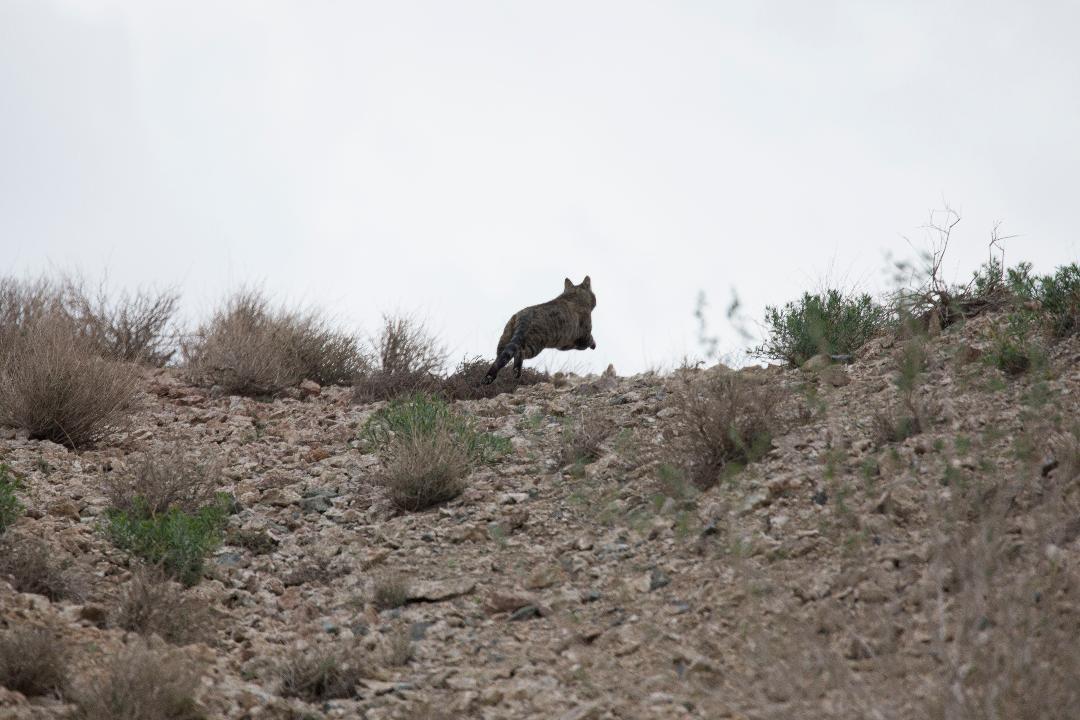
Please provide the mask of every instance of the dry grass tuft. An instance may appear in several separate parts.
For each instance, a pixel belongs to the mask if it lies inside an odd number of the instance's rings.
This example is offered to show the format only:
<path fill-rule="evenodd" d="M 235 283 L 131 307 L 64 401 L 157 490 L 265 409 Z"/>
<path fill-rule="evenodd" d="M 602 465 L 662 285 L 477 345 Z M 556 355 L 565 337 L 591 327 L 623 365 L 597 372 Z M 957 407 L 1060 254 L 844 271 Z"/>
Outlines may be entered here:
<path fill-rule="evenodd" d="M 407 603 L 409 587 L 407 577 L 399 573 L 387 573 L 379 576 L 375 579 L 372 591 L 372 602 L 378 610 L 387 610 L 403 606 Z"/>
<path fill-rule="evenodd" d="M 0 541 L 0 576 L 7 576 L 16 591 L 41 595 L 55 601 L 63 599 L 80 600 L 84 594 L 84 579 L 70 570 L 71 563 L 58 561 L 54 552 L 44 540 L 11 532 Z"/>
<path fill-rule="evenodd" d="M 368 667 L 357 648 L 353 647 L 339 646 L 335 647 L 317 647 L 293 650 L 279 670 L 281 681 L 281 695 L 288 697 L 296 697 L 309 702 L 317 702 L 329 699 L 351 697 L 358 682 L 368 674 Z"/>
<path fill-rule="evenodd" d="M 111 615 L 112 624 L 122 629 L 146 635 L 156 634 L 168 642 L 180 645 L 209 640 L 214 633 L 214 618 L 209 607 L 203 602 L 187 594 L 179 583 L 171 581 L 162 569 L 150 566 L 137 569 L 121 594 L 118 602 Z"/>
<path fill-rule="evenodd" d="M 207 716 L 199 707 L 195 697 L 201 674 L 178 653 L 165 653 L 152 650 L 142 643 L 135 643 L 115 655 L 102 659 L 96 676 L 79 686 L 73 695 L 77 708 L 74 717 L 80 720 L 145 720 L 150 717 L 159 720 L 201 720 Z"/>
<path fill-rule="evenodd" d="M 92 343 L 78 335 L 67 318 L 54 313 L 36 321 L 26 334 L 16 337 L 6 356 L 0 359 L 0 422 L 27 429 L 32 438 L 50 440 L 76 449 L 101 442 L 117 432 L 125 421 L 136 392 L 133 367 L 101 358 Z"/>
<path fill-rule="evenodd" d="M 461 494 L 466 486 L 465 479 L 471 465 L 469 456 L 448 428 L 439 427 L 432 433 L 418 434 L 397 438 L 389 446 L 389 458 L 382 477 L 382 482 L 395 506 L 405 511 L 419 511 L 450 500 Z"/>
<path fill-rule="evenodd" d="M 384 664 L 391 667 L 398 667 L 407 665 L 412 659 L 414 654 L 414 648 L 408 628 L 398 628 L 390 633 L 382 652 L 382 659 Z"/>
<path fill-rule="evenodd" d="M 442 392 L 450 400 L 470 400 L 488 398 L 504 393 L 512 393 L 518 387 L 553 381 L 548 373 L 524 367 L 521 378 L 515 378 L 512 372 L 503 372 L 489 385 L 480 385 L 492 361 L 478 357 L 462 360 L 456 370 L 443 381 Z"/>
<path fill-rule="evenodd" d="M 440 385 L 438 374 L 445 363 L 445 351 L 438 342 L 421 323 L 407 316 L 388 316 L 383 317 L 383 327 L 380 335 L 371 342 L 371 357 L 368 370 L 359 374 L 354 380 L 354 398 L 359 402 L 372 402 L 420 392 L 436 392 Z"/>
<path fill-rule="evenodd" d="M 28 696 L 35 696 L 60 693 L 64 688 L 67 675 L 67 646 L 54 630 L 44 627 L 18 626 L 0 633 L 0 685 Z"/>
<path fill-rule="evenodd" d="M 306 379 L 325 384 L 346 384 L 365 369 L 365 362 L 355 337 L 332 328 L 327 321 L 314 312 L 302 313 L 273 310 L 265 297 L 255 290 L 243 290 L 230 297 L 225 303 L 182 349 L 185 365 L 192 380 L 198 384 L 219 386 L 229 393 L 245 395 L 273 395 Z"/>
<path fill-rule="evenodd" d="M 770 450 L 772 437 L 780 430 L 779 404 L 781 396 L 776 387 L 753 381 L 733 372 L 705 372 L 701 377 L 683 373 L 677 380 L 673 394 L 673 405 L 679 412 L 674 418 L 676 463 L 685 467 L 696 486 L 702 489 L 715 485 L 721 473 L 732 468 L 740 468 L 760 458 Z"/>
<path fill-rule="evenodd" d="M 216 458 L 206 458 L 184 451 L 180 444 L 158 447 L 144 453 L 134 468 L 126 472 L 111 472 L 103 476 L 104 491 L 112 508 L 128 512 L 146 513 L 153 516 L 163 513 L 173 506 L 189 514 L 214 502 L 216 488 L 220 481 L 220 467 Z"/>

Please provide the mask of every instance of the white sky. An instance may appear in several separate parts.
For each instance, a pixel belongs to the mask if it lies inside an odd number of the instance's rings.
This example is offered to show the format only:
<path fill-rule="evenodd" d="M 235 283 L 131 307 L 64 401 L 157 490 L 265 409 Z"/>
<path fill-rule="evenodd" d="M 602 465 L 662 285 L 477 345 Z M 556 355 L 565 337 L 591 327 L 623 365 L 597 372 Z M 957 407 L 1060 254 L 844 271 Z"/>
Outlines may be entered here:
<path fill-rule="evenodd" d="M 1080 4 L 1073 2 L 805 2 L 510 2 L 157 2 L 0 0 L 0 272 L 17 274 L 74 269 L 121 287 L 174 285 L 181 289 L 188 317 L 201 317 L 230 289 L 254 281 L 280 300 L 322 306 L 350 326 L 373 330 L 382 311 L 405 310 L 423 315 L 455 354 L 491 354 L 510 313 L 558 294 L 564 277 L 591 275 L 599 301 L 593 317 L 597 351 L 543 355 L 536 363 L 599 370 L 612 362 L 621 374 L 672 364 L 697 349 L 693 308 L 699 290 L 710 295 L 712 324 L 728 350 L 741 344 L 721 312 L 735 287 L 750 317 L 828 279 L 871 290 L 886 284 L 885 254 L 912 256 L 905 235 L 920 243 L 927 212 L 947 200 L 962 213 L 947 264 L 950 278 L 964 279 L 985 256 L 993 222 L 1004 219 L 1008 261 L 1030 259 L 1041 272 L 1078 258 L 1076 181 L 1080 168 Z"/>

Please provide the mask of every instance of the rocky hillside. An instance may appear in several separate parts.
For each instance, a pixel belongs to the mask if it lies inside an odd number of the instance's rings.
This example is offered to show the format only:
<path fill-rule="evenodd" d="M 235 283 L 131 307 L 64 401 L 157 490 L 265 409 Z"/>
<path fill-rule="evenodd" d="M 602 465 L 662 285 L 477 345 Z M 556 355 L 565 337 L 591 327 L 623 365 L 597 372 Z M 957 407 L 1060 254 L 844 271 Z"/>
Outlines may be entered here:
<path fill-rule="evenodd" d="M 846 364 L 811 362 L 802 369 L 686 369 L 667 375 L 568 377 L 453 406 L 481 430 L 509 440 L 508 451 L 470 471 L 463 494 L 424 512 L 401 512 L 378 481 L 385 459 L 362 437 L 365 424 L 385 403 L 357 404 L 350 390 L 306 383 L 301 392 L 269 401 L 215 394 L 189 385 L 173 369 L 145 370 L 136 413 L 119 441 L 79 452 L 0 428 L 0 460 L 10 468 L 24 512 L 4 532 L 6 554 L 36 540 L 48 544 L 35 572 L 49 576 L 35 588 L 10 561 L 0 580 L 0 630 L 44 627 L 66 658 L 62 687 L 93 686 L 114 660 L 136 650 L 194 670 L 196 703 L 175 717 L 244 718 L 535 718 L 577 720 L 624 718 L 1073 718 L 1077 703 L 1080 522 L 1080 343 L 1075 336 L 1049 346 L 1041 363 L 1010 376 L 985 360 L 999 317 L 989 314 L 922 341 L 876 338 Z M 221 489 L 232 497 L 223 539 L 191 588 L 172 583 L 161 597 L 181 632 L 125 631 L 121 606 L 131 602 L 142 564 L 105 534 L 109 479 L 126 474 L 161 442 L 219 463 Z M 679 454 L 687 428 L 683 400 L 709 379 L 730 374 L 779 394 L 778 418 L 769 446 L 741 471 L 729 464 L 712 483 L 690 483 Z M 28 694 L 0 686 L 0 718 L 75 717 L 74 689 Z M 331 658 L 313 672 L 301 659 Z"/>

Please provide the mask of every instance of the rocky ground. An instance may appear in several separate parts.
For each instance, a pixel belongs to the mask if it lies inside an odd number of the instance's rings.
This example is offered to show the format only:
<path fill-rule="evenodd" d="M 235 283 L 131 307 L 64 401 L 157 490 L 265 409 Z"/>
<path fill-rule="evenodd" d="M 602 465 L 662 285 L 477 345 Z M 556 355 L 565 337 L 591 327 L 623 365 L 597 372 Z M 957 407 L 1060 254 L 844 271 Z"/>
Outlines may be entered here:
<path fill-rule="evenodd" d="M 812 369 L 750 368 L 739 373 L 784 391 L 790 420 L 763 460 L 699 493 L 663 466 L 672 457 L 675 384 L 729 370 L 719 367 L 660 375 L 571 377 L 558 386 L 545 382 L 486 400 L 455 403 L 484 429 L 510 439 L 513 452 L 473 472 L 462 497 L 424 513 L 396 512 L 374 480 L 381 464 L 357 433 L 379 404 L 357 405 L 347 388 L 307 388 L 303 395 L 269 401 L 213 395 L 185 383 L 176 370 L 147 371 L 138 412 L 120 443 L 80 453 L 0 429 L 0 459 L 23 478 L 26 515 L 7 531 L 39 536 L 88 581 L 79 602 L 17 592 L 0 576 L 0 624 L 54 623 L 70 641 L 78 674 L 136 639 L 107 620 L 135 562 L 102 535 L 103 474 L 123 472 L 152 442 L 177 442 L 218 458 L 239 508 L 202 581 L 186 592 L 212 609 L 215 620 L 206 639 L 181 649 L 204 673 L 198 697 L 209 718 L 273 718 L 815 718 L 990 717 L 989 704 L 1071 691 L 1056 675 L 1080 668 L 1053 640 L 1077 637 L 1077 586 L 1069 580 L 1078 561 L 1075 424 L 1080 418 L 1080 341 L 1067 340 L 1050 347 L 1046 366 L 1013 378 L 982 361 L 995 318 L 986 316 L 931 339 L 915 396 L 928 419 L 921 433 L 894 443 L 879 437 L 877 416 L 897 413 L 902 397 L 895 383 L 903 343 L 883 337 L 863 348 L 851 364 Z M 372 668 L 350 698 L 311 703 L 282 696 L 279 667 L 295 647 L 358 644 Z M 560 463 L 566 426 L 582 420 L 608 430 L 599 459 L 583 466 Z M 62 698 L 28 698 L 0 687 L 0 718 L 55 718 L 72 711 Z M 372 602 L 376 584 L 403 577 L 409 601 L 380 612 Z M 1059 704 L 1047 714 L 998 717 L 1073 717 Z"/>

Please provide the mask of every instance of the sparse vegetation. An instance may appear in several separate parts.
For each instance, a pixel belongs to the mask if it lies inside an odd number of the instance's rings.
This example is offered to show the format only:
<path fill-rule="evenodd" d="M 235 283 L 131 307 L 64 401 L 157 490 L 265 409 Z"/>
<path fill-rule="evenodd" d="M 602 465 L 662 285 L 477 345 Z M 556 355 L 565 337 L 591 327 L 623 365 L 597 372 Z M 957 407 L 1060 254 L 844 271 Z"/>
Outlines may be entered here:
<path fill-rule="evenodd" d="M 124 292 L 115 300 L 109 298 L 104 285 L 99 286 L 96 292 L 91 292 L 80 278 L 69 277 L 64 280 L 62 291 L 64 308 L 75 323 L 80 335 L 91 341 L 103 357 L 116 360 L 141 363 L 157 367 L 165 366 L 175 352 L 175 332 L 170 327 L 179 305 L 179 294 L 173 290 L 156 291 L 140 290 L 132 294 Z"/>
<path fill-rule="evenodd" d="M 67 675 L 67 645 L 52 628 L 22 625 L 0 632 L 0 686 L 31 696 L 36 696 L 60 693 L 65 686 Z"/>
<path fill-rule="evenodd" d="M 420 511 L 453 499 L 462 493 L 466 487 L 465 480 L 471 465 L 471 460 L 459 441 L 447 427 L 440 427 L 430 433 L 410 435 L 395 438 L 387 450 L 388 457 L 382 477 L 382 482 L 395 506 L 405 511 Z"/>
<path fill-rule="evenodd" d="M 111 615 L 111 622 L 117 627 L 145 635 L 156 634 L 168 642 L 181 645 L 193 642 L 209 640 L 213 631 L 214 619 L 206 603 L 185 594 L 184 589 L 173 581 L 158 567 L 149 566 L 137 568 L 133 573 L 131 580 L 126 584 Z"/>
<path fill-rule="evenodd" d="M 101 660 L 95 673 L 78 686 L 73 695 L 77 708 L 74 717 L 78 720 L 145 720 L 150 717 L 159 720 L 203 720 L 206 716 L 196 701 L 195 696 L 201 674 L 177 653 L 167 653 L 156 651 L 141 643 L 134 643 L 121 651 Z"/>
<path fill-rule="evenodd" d="M 143 453 L 131 470 L 124 472 L 110 472 L 102 476 L 104 491 L 112 508 L 129 513 L 141 512 L 153 515 L 163 514 L 172 506 L 190 514 L 214 502 L 216 488 L 220 482 L 220 469 L 216 458 L 185 451 L 179 444 L 156 447 Z"/>
<path fill-rule="evenodd" d="M 68 319 L 53 313 L 38 320 L 25 333 L 17 336 L 0 362 L 0 423 L 25 428 L 32 438 L 49 440 L 75 448 L 81 448 L 107 439 L 120 428 L 135 397 L 134 373 L 130 366 L 103 359 L 89 341 L 76 335 Z"/>
<path fill-rule="evenodd" d="M 518 387 L 553 381 L 549 373 L 529 368 L 523 368 L 521 378 L 515 378 L 513 372 L 502 372 L 493 383 L 485 385 L 481 384 L 492 361 L 477 357 L 470 359 L 464 359 L 452 374 L 445 379 L 442 385 L 442 392 L 450 400 L 470 400 L 493 397 L 503 393 L 512 393 Z"/>
<path fill-rule="evenodd" d="M 831 355 L 853 353 L 888 326 L 891 320 L 891 312 L 867 294 L 846 294 L 836 289 L 829 289 L 817 294 L 805 293 L 800 300 L 781 307 L 770 306 L 766 308 L 766 323 L 769 335 L 765 342 L 754 351 L 758 357 L 780 360 L 794 367 L 800 366 L 811 357 L 822 352 Z"/>
<path fill-rule="evenodd" d="M 6 465 L 0 462 L 0 536 L 22 515 L 23 507 L 16 495 L 16 490 L 22 486 L 17 478 L 12 474 L 11 469 Z"/>
<path fill-rule="evenodd" d="M 368 664 L 357 647 L 341 645 L 332 647 L 322 646 L 293 650 L 279 670 L 281 681 L 281 694 L 287 697 L 296 697 L 309 702 L 318 702 L 336 698 L 352 697 L 356 684 L 369 673 Z"/>
<path fill-rule="evenodd" d="M 1009 313 L 1003 326 L 995 327 L 991 332 L 991 346 L 985 357 L 988 362 L 1010 376 L 1016 376 L 1024 373 L 1034 366 L 1041 365 L 1045 354 L 1038 339 L 1034 335 L 1035 325 L 1038 321 L 1032 312 L 1019 310 Z"/>
<path fill-rule="evenodd" d="M 589 415 L 581 414 L 564 427 L 562 446 L 560 450 L 560 464 L 564 466 L 576 463 L 586 464 L 594 461 L 600 457 L 602 443 L 613 433 L 614 425 L 597 412 Z"/>
<path fill-rule="evenodd" d="M 697 488 L 705 489 L 715 484 L 721 473 L 740 468 L 760 458 L 769 451 L 772 438 L 780 428 L 779 404 L 780 396 L 774 387 L 754 382 L 732 372 L 709 372 L 700 377 L 685 375 L 676 383 L 673 402 L 678 412 L 675 419 L 677 453 L 672 463 L 685 467 Z"/>
<path fill-rule="evenodd" d="M 151 565 L 159 565 L 172 577 L 189 586 L 195 584 L 201 576 L 206 556 L 222 542 L 223 528 L 228 512 L 228 497 L 220 494 L 214 503 L 190 512 L 177 507 L 170 507 L 164 512 L 153 513 L 142 501 L 136 501 L 131 510 L 113 508 L 107 514 L 106 533 L 117 546 L 128 551 Z"/>
<path fill-rule="evenodd" d="M 889 443 L 898 443 L 922 432 L 930 419 L 928 409 L 919 399 L 918 392 L 926 366 L 925 337 L 916 334 L 903 343 L 896 357 L 897 371 L 894 382 L 900 397 L 899 407 L 886 412 L 878 411 L 873 418 L 873 433 L 875 442 L 880 446 Z"/>
<path fill-rule="evenodd" d="M 325 384 L 347 384 L 365 369 L 366 363 L 356 338 L 335 329 L 317 312 L 297 312 L 271 308 L 269 301 L 259 291 L 243 290 L 231 296 L 181 349 L 190 379 L 199 384 L 221 386 L 226 392 L 243 395 L 273 395 L 306 379 Z"/>
<path fill-rule="evenodd" d="M 402 573 L 385 573 L 375 578 L 372 593 L 372 602 L 377 609 L 384 610 L 396 608 L 405 605 L 408 595 L 408 580 Z"/>
<path fill-rule="evenodd" d="M 54 601 L 64 599 L 80 600 L 84 593 L 84 579 L 71 570 L 71 562 L 57 559 L 56 555 L 47 543 L 39 538 L 18 534 L 13 531 L 4 535 L 0 542 L 0 576 L 7 576 L 16 591 L 42 595 Z"/>
<path fill-rule="evenodd" d="M 390 399 L 418 393 L 434 393 L 440 388 L 441 382 L 438 374 L 445 363 L 445 351 L 423 325 L 410 317 L 386 315 L 383 319 L 383 327 L 380 335 L 371 341 L 370 358 L 367 369 L 354 379 L 354 397 L 359 403 Z"/>
<path fill-rule="evenodd" d="M 447 434 L 471 461 L 490 462 L 509 451 L 510 445 L 506 438 L 478 431 L 469 419 L 453 410 L 447 402 L 435 396 L 421 394 L 395 400 L 373 415 L 366 423 L 361 435 L 373 448 L 388 448 L 392 441 L 413 438 L 433 437 L 439 434 Z"/>

